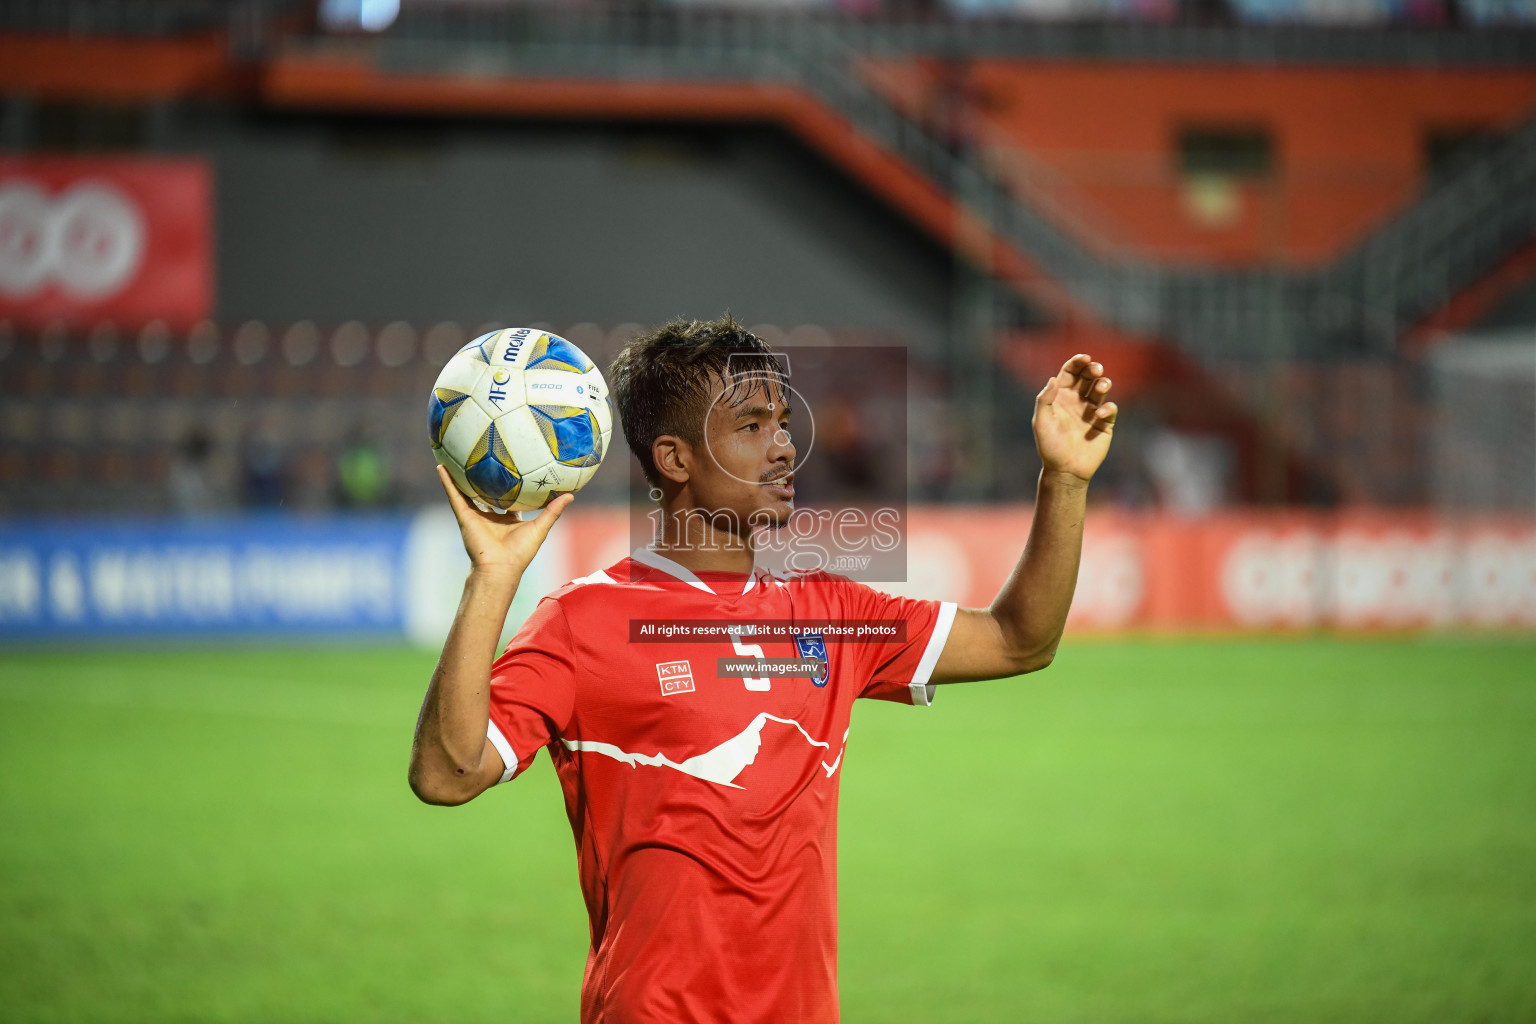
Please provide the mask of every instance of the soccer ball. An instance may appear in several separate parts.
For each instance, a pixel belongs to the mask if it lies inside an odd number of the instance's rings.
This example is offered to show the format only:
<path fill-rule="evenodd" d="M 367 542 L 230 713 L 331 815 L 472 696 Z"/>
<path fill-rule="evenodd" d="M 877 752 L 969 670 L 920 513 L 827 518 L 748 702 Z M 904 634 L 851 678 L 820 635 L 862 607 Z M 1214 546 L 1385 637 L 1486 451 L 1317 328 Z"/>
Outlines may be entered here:
<path fill-rule="evenodd" d="M 612 417 L 606 382 L 591 360 L 578 347 L 555 335 L 528 328 L 511 328 L 482 335 L 451 357 L 438 377 L 429 400 L 429 430 L 433 453 L 466 496 L 500 512 L 541 508 L 558 494 L 576 492 L 591 479 L 605 455 L 611 433 Z"/>

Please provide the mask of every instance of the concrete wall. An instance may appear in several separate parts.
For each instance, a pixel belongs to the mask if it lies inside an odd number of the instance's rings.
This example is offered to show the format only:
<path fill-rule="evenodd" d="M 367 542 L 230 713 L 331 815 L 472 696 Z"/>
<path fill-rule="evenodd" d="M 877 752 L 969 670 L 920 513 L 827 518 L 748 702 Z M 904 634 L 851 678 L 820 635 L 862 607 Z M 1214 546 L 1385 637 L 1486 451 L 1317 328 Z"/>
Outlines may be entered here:
<path fill-rule="evenodd" d="M 648 323 L 679 314 L 710 317 L 730 307 L 745 323 L 819 324 L 886 331 L 921 350 L 940 343 L 950 314 L 950 260 L 942 251 L 786 137 L 770 129 L 641 130 L 622 126 L 518 126 L 490 123 L 415 123 L 202 113 L 176 115 L 163 134 L 164 148 L 208 151 L 216 163 L 220 319 L 458 321 Z"/>

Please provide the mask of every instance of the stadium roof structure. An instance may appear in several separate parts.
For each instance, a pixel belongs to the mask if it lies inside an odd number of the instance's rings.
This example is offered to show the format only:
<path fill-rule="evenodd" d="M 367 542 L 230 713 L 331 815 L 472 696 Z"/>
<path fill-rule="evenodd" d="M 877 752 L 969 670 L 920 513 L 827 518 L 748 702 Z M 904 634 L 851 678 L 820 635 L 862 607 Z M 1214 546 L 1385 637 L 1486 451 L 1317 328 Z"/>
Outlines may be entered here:
<path fill-rule="evenodd" d="M 1191 355 L 1233 358 L 1395 350 L 1405 334 L 1424 324 L 1459 327 L 1485 294 L 1528 263 L 1536 229 L 1536 119 L 1527 120 L 1320 266 L 1178 266 L 1103 242 L 1091 229 L 1013 182 L 981 153 L 952 146 L 891 98 L 870 70 L 872 58 L 986 54 L 1048 60 L 1106 61 L 1372 63 L 1416 69 L 1474 65 L 1536 69 L 1536 32 L 1024 22 L 1017 20 L 906 22 L 805 14 L 675 9 L 596 12 L 561 8 L 408 6 L 391 30 L 375 36 L 336 36 L 306 27 L 284 0 L 242 6 L 171 0 L 129 40 L 140 5 L 68 0 L 60 4 L 11 3 L 0 8 L 0 21 L 17 28 L 69 29 L 75 37 L 11 35 L 0 42 L 0 87 L 56 94 L 104 93 L 123 100 L 186 93 L 245 94 L 271 107 L 517 117 L 771 122 L 781 125 L 934 237 L 1050 316 L 1171 342 Z"/>

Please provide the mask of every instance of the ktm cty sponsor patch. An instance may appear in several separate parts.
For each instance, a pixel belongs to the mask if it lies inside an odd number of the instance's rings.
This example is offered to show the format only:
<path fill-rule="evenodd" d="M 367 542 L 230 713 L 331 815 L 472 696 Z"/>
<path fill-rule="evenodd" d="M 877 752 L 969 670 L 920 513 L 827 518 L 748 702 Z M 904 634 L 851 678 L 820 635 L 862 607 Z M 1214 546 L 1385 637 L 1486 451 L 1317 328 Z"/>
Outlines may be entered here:
<path fill-rule="evenodd" d="M 665 696 L 694 691 L 695 687 L 690 662 L 685 660 L 657 663 L 656 667 L 662 694 Z"/>

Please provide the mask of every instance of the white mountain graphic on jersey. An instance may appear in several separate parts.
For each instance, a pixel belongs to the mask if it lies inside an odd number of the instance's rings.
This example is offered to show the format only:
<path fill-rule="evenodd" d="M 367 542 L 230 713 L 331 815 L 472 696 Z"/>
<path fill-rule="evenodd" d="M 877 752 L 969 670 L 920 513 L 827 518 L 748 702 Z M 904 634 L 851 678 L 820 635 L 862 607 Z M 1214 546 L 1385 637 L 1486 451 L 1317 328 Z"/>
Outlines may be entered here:
<path fill-rule="evenodd" d="M 794 726 L 809 744 L 830 750 L 830 743 L 814 739 L 796 720 L 781 718 L 764 712 L 758 714 L 746 729 L 710 750 L 681 762 L 674 761 L 660 753 L 650 755 L 627 752 L 612 744 L 598 741 L 574 741 L 561 738 L 561 742 L 570 750 L 601 754 L 635 767 L 641 765 L 666 767 L 703 780 L 732 788 L 745 788 L 735 784 L 734 780 L 746 767 L 754 763 L 762 741 L 761 734 L 766 722 L 771 721 Z M 838 769 L 842 755 L 841 749 L 836 759 L 829 766 L 824 760 L 821 765 L 829 777 Z M 843 741 L 845 747 L 848 734 L 846 730 Z"/>

